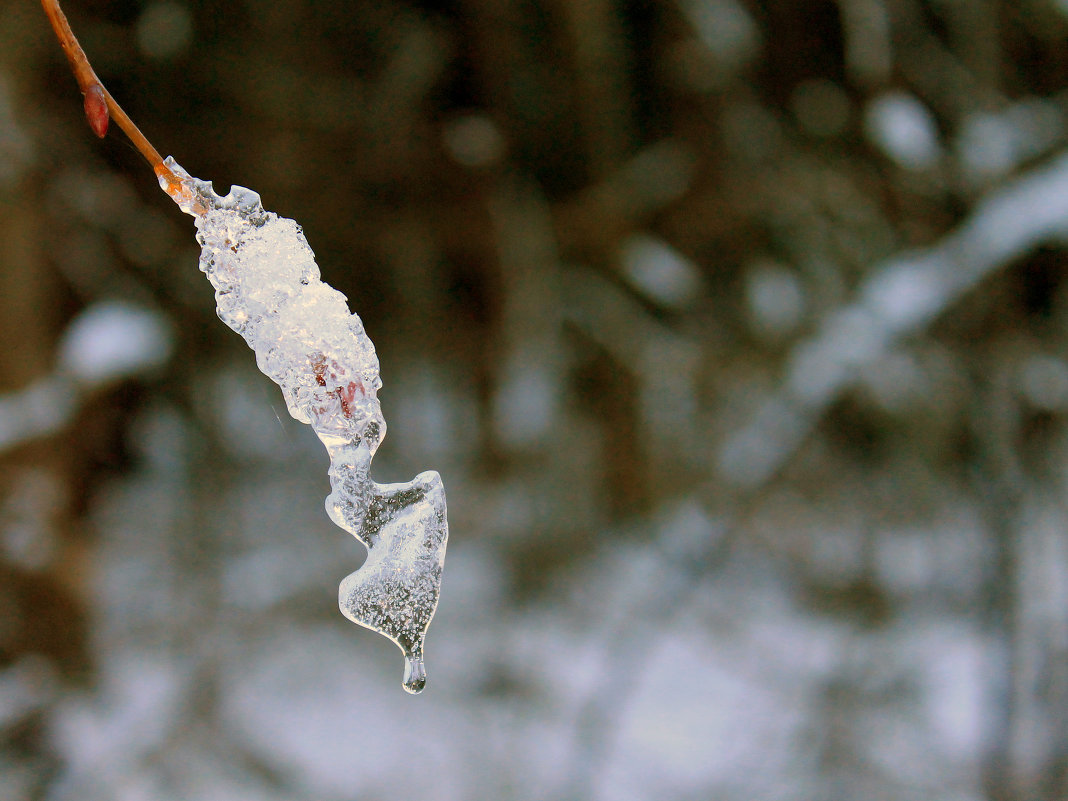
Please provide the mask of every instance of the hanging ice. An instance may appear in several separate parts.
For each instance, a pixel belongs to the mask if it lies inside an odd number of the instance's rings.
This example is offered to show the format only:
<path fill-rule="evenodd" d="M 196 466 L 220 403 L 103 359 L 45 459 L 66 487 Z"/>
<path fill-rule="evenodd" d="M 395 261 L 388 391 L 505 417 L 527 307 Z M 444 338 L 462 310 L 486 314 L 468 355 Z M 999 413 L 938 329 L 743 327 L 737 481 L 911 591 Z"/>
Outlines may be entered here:
<path fill-rule="evenodd" d="M 263 209 L 258 194 L 236 185 L 224 198 L 214 192 L 210 183 L 192 177 L 169 157 L 166 161 L 181 185 L 160 181 L 183 210 L 195 217 L 201 249 L 200 268 L 214 285 L 220 318 L 240 334 L 255 352 L 259 368 L 281 387 L 289 412 L 295 419 L 311 425 L 329 453 L 331 494 L 326 499 L 327 514 L 339 526 L 356 536 L 369 550 L 364 566 L 341 581 L 339 599 L 341 611 L 350 619 L 393 640 L 405 654 L 404 688 L 415 694 L 426 684 L 422 645 L 437 604 L 448 533 L 444 488 L 437 472 L 423 472 L 407 484 L 378 485 L 368 475 L 370 462 L 386 430 L 376 392 L 381 385 L 377 356 L 358 316 L 349 312 L 344 295 L 322 282 L 310 248 L 296 222 Z"/>

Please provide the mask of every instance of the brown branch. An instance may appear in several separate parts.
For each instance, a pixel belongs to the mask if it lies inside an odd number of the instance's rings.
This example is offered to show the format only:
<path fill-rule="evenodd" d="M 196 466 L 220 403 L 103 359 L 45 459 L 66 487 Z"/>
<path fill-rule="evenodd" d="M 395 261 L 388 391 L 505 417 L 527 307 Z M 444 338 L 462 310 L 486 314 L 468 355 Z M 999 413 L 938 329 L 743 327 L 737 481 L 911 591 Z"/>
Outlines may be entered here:
<path fill-rule="evenodd" d="M 178 179 L 165 163 L 160 155 L 103 85 L 92 68 L 84 51 L 77 40 L 57 0 L 42 0 L 42 5 L 51 23 L 57 37 L 70 63 L 73 72 L 84 97 L 87 121 L 94 132 L 101 138 L 107 133 L 109 114 L 152 167 L 165 190 L 172 196 L 179 186 Z"/>

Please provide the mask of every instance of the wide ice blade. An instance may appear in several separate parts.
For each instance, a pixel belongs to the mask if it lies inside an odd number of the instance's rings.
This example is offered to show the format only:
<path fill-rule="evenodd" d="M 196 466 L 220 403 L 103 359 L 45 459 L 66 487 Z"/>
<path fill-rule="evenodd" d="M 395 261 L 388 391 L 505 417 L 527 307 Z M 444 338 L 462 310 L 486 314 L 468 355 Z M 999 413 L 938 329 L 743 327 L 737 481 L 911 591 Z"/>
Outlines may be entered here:
<path fill-rule="evenodd" d="M 380 485 L 370 481 L 369 503 L 359 537 L 371 544 L 365 564 L 341 581 L 338 606 L 346 617 L 389 638 L 401 648 L 406 660 L 404 686 L 408 692 L 417 693 L 423 689 L 426 675 L 423 660 L 423 644 L 427 629 L 437 607 L 448 533 L 444 487 L 437 472 L 429 471 L 420 474 L 407 484 Z"/>

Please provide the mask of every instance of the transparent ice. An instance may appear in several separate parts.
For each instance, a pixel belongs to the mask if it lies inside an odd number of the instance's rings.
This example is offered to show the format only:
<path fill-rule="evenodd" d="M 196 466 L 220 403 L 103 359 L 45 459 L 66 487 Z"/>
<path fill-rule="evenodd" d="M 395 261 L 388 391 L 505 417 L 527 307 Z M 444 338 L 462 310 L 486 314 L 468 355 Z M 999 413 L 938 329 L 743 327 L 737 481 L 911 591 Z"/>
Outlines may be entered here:
<path fill-rule="evenodd" d="M 281 387 L 290 415 L 312 427 L 329 452 L 331 492 L 325 503 L 330 520 L 359 539 L 369 549 L 365 564 L 342 581 L 339 596 L 340 609 L 350 620 L 385 635 L 399 646 L 405 655 L 404 688 L 415 694 L 425 685 L 424 637 L 437 605 L 448 533 L 444 488 L 438 473 L 428 470 L 405 484 L 378 485 L 369 476 L 370 462 L 387 429 L 376 393 L 381 385 L 377 355 L 359 317 L 348 310 L 345 296 L 322 281 L 313 254 L 297 223 L 264 210 L 256 193 L 235 185 L 225 197 L 215 193 L 210 183 L 192 177 L 169 157 L 166 162 L 180 182 L 180 188 L 161 182 L 183 210 L 196 218 L 197 238 L 202 247 L 200 268 L 214 285 L 219 317 L 246 340 L 255 353 L 259 369 Z"/>

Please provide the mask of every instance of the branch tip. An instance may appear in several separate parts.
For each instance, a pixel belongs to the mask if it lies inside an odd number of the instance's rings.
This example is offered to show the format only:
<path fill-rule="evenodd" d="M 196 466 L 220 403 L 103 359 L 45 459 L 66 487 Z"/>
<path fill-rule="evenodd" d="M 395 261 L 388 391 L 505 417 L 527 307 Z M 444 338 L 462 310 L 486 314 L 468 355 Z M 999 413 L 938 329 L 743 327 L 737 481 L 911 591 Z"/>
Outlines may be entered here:
<path fill-rule="evenodd" d="M 77 40 L 57 0 L 42 0 L 42 4 L 61 46 L 66 54 L 72 70 L 84 97 L 84 104 L 87 120 L 94 133 L 99 137 L 106 136 L 109 118 L 114 118 L 116 122 L 162 180 L 166 177 L 167 185 L 177 185 L 177 180 L 160 155 L 106 89 L 93 70 L 84 51 Z"/>

